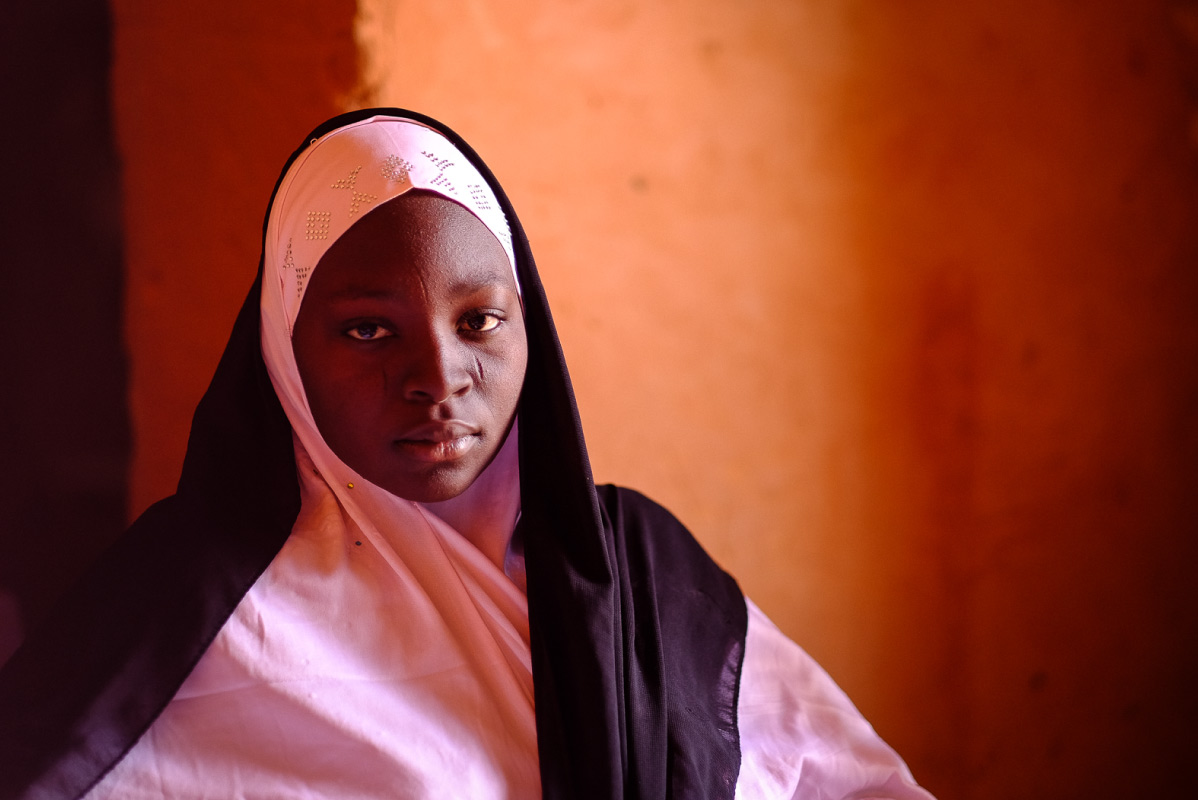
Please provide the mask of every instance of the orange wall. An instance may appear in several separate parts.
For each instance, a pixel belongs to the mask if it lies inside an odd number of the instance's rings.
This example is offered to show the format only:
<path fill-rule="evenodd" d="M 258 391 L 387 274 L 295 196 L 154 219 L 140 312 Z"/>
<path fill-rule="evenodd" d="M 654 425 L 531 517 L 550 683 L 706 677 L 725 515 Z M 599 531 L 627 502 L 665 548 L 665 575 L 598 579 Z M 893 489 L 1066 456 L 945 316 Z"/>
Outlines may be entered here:
<path fill-rule="evenodd" d="M 341 105 L 399 104 L 441 117 L 481 150 L 513 198 L 532 240 L 571 365 L 597 477 L 636 486 L 673 508 L 772 617 L 824 663 L 927 786 L 947 798 L 1148 796 L 1176 789 L 1194 703 L 1196 605 L 1184 582 L 1198 521 L 1198 330 L 1191 319 L 1198 304 L 1198 113 L 1185 81 L 1198 77 L 1198 17 L 1160 1 L 992 3 L 983 11 L 949 0 L 891 4 L 856 2 L 445 2 L 421 4 L 360 0 L 356 22 L 350 4 L 210 4 L 196 11 L 117 0 L 116 113 L 126 170 L 131 398 L 138 440 L 131 502 L 135 511 L 173 487 L 190 416 L 257 260 L 260 216 L 279 165 L 300 134 Z"/>
<path fill-rule="evenodd" d="M 353 0 L 300 0 L 284 3 L 249 3 L 227 0 L 199 3 L 164 3 L 153 0 L 111 0 L 114 24 L 113 101 L 125 191 L 126 337 L 129 349 L 129 399 L 134 438 L 129 510 L 132 516 L 174 490 L 182 462 L 191 415 L 212 374 L 237 311 L 253 279 L 260 255 L 262 218 L 281 165 L 308 129 L 341 110 L 342 97 L 355 82 L 357 57 L 352 36 Z"/>
<path fill-rule="evenodd" d="M 855 245 L 843 255 L 863 271 L 861 394 L 867 398 L 863 463 L 870 496 L 866 521 L 870 582 L 877 587 L 876 665 L 905 653 L 879 687 L 877 720 L 901 724 L 914 749 L 958 793 L 971 797 L 1148 797 L 1176 792 L 1194 713 L 1198 605 L 1185 587 L 1198 531 L 1198 135 L 1195 96 L 1184 89 L 1198 64 L 1194 20 L 1166 4 L 1110 0 L 1094 3 L 990 3 L 986 12 L 965 4 L 927 3 L 873 12 L 856 20 L 853 72 L 840 102 L 845 164 L 859 188 L 851 208 Z"/>

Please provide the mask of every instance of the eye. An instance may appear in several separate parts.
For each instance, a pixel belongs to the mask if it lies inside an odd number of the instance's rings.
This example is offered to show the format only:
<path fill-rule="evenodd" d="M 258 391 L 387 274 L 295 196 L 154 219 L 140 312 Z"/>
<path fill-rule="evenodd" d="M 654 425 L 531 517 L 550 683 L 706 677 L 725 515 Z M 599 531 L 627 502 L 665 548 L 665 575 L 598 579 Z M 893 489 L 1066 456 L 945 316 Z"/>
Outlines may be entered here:
<path fill-rule="evenodd" d="M 498 328 L 502 321 L 498 315 L 482 311 L 475 311 L 467 314 L 462 318 L 460 329 L 466 331 L 473 333 L 482 332 L 488 332 Z"/>
<path fill-rule="evenodd" d="M 376 323 L 365 322 L 357 325 L 347 330 L 346 335 L 352 338 L 363 341 L 370 341 L 394 335 L 393 333 L 380 325 Z"/>

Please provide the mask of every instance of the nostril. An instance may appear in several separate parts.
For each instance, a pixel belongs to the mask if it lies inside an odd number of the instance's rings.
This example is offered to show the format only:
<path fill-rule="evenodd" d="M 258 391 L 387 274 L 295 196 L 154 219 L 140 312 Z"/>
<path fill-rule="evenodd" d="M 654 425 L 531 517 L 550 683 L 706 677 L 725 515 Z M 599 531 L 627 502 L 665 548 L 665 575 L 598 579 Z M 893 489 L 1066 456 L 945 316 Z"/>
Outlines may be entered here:
<path fill-rule="evenodd" d="M 410 337 L 407 348 L 395 350 L 395 360 L 390 363 L 390 369 L 397 378 L 401 396 L 412 402 L 437 404 L 469 392 L 475 381 L 477 354 L 461 346 L 455 329 L 446 336 L 437 331 L 428 331 L 428 336 Z"/>
<path fill-rule="evenodd" d="M 413 371 L 405 382 L 404 396 L 412 401 L 437 404 L 444 402 L 450 398 L 463 396 L 471 390 L 474 382 L 469 370 L 457 368 L 448 369 L 441 366 L 429 370 Z"/>

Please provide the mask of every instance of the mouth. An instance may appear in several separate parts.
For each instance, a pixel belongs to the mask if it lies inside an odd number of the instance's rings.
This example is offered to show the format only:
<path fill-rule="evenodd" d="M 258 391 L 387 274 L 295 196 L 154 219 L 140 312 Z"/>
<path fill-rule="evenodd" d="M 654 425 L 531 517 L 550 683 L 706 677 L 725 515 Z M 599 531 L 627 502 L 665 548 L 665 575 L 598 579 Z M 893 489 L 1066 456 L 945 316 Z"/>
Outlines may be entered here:
<path fill-rule="evenodd" d="M 458 421 L 448 421 L 425 424 L 406 432 L 400 437 L 393 441 L 393 446 L 412 458 L 430 463 L 438 463 L 456 460 L 470 452 L 481 441 L 481 432 L 474 426 Z"/>

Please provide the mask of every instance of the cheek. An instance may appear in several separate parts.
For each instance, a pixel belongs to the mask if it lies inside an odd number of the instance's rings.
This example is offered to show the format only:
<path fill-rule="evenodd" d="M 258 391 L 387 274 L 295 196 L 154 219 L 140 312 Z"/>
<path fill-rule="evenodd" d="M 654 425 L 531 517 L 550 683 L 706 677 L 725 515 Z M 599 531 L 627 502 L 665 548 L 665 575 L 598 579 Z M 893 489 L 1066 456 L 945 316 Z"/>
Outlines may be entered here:
<path fill-rule="evenodd" d="M 337 457 L 350 467 L 365 475 L 377 460 L 379 442 L 383 440 L 382 432 L 386 428 L 378 412 L 369 401 L 369 396 L 354 387 L 325 382 L 313 393 L 309 393 L 309 402 L 316 428 L 325 443 Z"/>
<path fill-rule="evenodd" d="M 297 366 L 313 418 L 319 432 L 329 446 L 344 460 L 345 456 L 341 451 L 361 438 L 360 428 L 370 420 L 370 410 L 365 400 L 372 396 L 372 385 L 377 383 L 377 377 L 373 379 L 346 369 L 344 360 L 313 358 L 307 353 L 301 355 L 297 348 Z"/>
<path fill-rule="evenodd" d="M 506 349 L 496 357 L 497 368 L 494 374 L 495 379 L 491 392 L 493 404 L 497 413 L 511 415 L 515 410 L 522 391 L 527 365 L 527 348 L 521 331 L 518 343 Z"/>
<path fill-rule="evenodd" d="M 320 359 L 311 356 L 311 349 L 302 347 L 297 344 L 295 351 L 296 363 L 304 392 L 317 423 L 320 424 L 325 408 L 330 400 L 334 400 L 338 394 L 328 385 L 329 379 L 329 373 Z"/>

